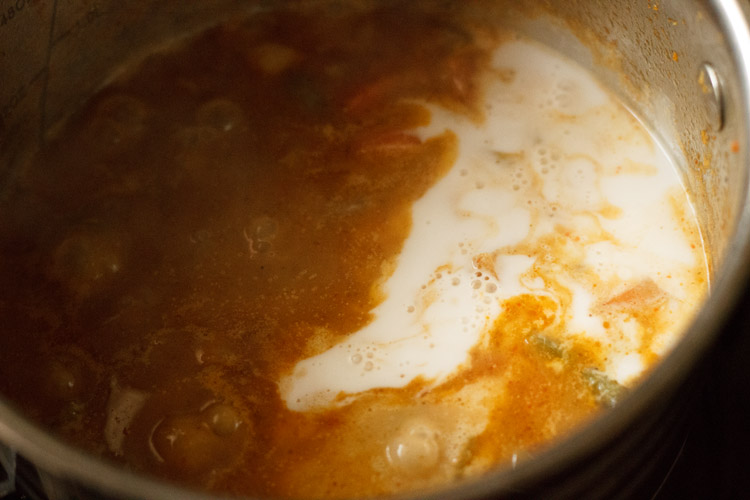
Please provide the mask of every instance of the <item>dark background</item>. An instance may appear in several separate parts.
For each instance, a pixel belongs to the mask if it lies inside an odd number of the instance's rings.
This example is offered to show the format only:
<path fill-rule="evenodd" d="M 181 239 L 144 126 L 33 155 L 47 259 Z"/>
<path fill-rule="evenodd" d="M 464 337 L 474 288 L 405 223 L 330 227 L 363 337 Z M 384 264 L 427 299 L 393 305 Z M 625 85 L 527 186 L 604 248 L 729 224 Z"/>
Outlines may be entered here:
<path fill-rule="evenodd" d="M 656 498 L 750 498 L 750 293 L 746 292 L 723 331 L 709 364 L 707 384 L 702 390 L 682 452 Z"/>

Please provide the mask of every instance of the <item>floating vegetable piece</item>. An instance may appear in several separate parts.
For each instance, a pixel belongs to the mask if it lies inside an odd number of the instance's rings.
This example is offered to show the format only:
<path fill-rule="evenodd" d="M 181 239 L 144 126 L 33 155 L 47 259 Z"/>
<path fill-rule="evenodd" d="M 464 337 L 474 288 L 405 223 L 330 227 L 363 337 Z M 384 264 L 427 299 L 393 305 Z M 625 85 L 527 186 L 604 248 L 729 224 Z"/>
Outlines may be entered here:
<path fill-rule="evenodd" d="M 593 391 L 598 402 L 605 408 L 612 408 L 623 399 L 627 392 L 627 388 L 623 386 L 616 381 L 611 379 L 603 372 L 594 368 L 587 368 L 583 370 L 582 375 Z"/>
<path fill-rule="evenodd" d="M 561 344 L 556 340 L 544 334 L 538 332 L 531 335 L 526 338 L 526 343 L 536 347 L 540 349 L 540 351 L 549 356 L 557 358 L 563 358 L 567 354 Z"/>

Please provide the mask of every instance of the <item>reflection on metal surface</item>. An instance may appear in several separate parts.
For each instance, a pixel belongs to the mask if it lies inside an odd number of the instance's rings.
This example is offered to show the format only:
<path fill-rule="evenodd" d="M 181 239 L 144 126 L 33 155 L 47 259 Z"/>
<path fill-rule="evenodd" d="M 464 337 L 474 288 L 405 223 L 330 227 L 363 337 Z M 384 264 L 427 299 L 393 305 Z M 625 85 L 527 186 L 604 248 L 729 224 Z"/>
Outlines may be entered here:
<path fill-rule="evenodd" d="M 16 461 L 15 452 L 8 447 L 0 444 L 0 498 L 13 492 L 15 488 L 15 475 Z"/>
<path fill-rule="evenodd" d="M 725 113 L 725 104 L 722 90 L 721 81 L 717 72 L 710 63 L 704 62 L 700 68 L 698 76 L 698 82 L 703 98 L 704 106 L 707 118 L 712 129 L 719 132 L 724 127 Z"/>

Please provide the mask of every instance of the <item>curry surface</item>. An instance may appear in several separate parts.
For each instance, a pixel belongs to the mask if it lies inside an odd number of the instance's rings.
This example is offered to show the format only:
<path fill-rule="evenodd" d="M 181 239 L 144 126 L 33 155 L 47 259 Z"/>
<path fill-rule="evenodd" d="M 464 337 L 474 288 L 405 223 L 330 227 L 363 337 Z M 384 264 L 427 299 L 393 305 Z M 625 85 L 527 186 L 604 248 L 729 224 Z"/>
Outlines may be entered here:
<path fill-rule="evenodd" d="M 376 389 L 344 407 L 309 413 L 289 412 L 279 397 L 276 381 L 300 359 L 323 351 L 370 321 L 370 312 L 382 299 L 379 285 L 388 275 L 411 228 L 410 206 L 452 166 L 459 140 L 449 131 L 424 142 L 408 131 L 430 122 L 429 111 L 415 101 L 431 102 L 481 121 L 479 77 L 500 37 L 458 11 L 438 14 L 415 6 L 326 14 L 285 12 L 259 13 L 247 21 L 220 26 L 150 57 L 105 88 L 71 120 L 20 176 L 0 206 L 0 312 L 4 333 L 0 337 L 0 390 L 36 420 L 71 442 L 131 468 L 215 492 L 275 496 L 333 496 L 370 495 L 439 485 L 507 461 L 572 429 L 600 408 L 581 370 L 598 362 L 599 346 L 576 346 L 563 355 L 535 333 L 549 328 L 554 306 L 535 296 L 520 296 L 508 304 L 493 326 L 492 348 L 472 352 L 472 369 L 427 393 L 421 379 L 401 390 Z M 405 472 L 393 466 L 385 452 L 394 430 L 405 420 L 425 414 L 447 429 L 462 402 L 460 388 L 500 375 L 507 383 L 488 427 L 464 449 L 462 460 Z"/>

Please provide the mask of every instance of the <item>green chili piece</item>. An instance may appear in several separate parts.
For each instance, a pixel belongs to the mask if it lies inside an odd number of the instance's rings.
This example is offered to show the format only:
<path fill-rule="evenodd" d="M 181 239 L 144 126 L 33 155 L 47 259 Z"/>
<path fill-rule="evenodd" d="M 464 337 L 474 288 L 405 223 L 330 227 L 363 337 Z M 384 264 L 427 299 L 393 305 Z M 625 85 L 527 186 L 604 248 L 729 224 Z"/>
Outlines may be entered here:
<path fill-rule="evenodd" d="M 623 386 L 616 381 L 611 379 L 603 372 L 595 368 L 585 368 L 582 373 L 584 378 L 594 393 L 597 402 L 606 408 L 612 408 L 627 394 L 627 388 Z"/>
<path fill-rule="evenodd" d="M 563 358 L 565 355 L 565 351 L 561 344 L 556 340 L 548 336 L 541 333 L 534 333 L 526 338 L 526 343 L 534 346 L 540 349 L 540 351 L 549 356 L 556 358 Z"/>

